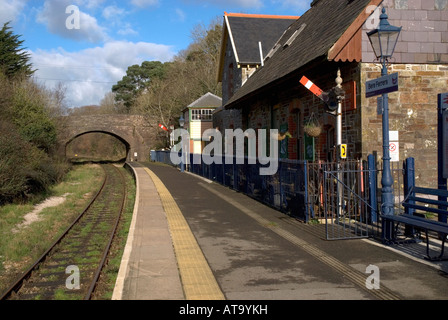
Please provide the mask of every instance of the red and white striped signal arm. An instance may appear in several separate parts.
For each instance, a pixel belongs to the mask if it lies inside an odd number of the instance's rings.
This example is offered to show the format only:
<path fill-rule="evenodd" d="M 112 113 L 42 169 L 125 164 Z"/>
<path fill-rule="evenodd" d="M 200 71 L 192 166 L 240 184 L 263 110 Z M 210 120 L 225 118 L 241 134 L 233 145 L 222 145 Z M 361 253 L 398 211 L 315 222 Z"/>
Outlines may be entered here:
<path fill-rule="evenodd" d="M 304 86 L 323 101 L 326 102 L 326 94 L 323 93 L 325 92 L 321 89 L 310 80 L 306 77 L 304 75 L 300 81 L 300 83 Z"/>
<path fill-rule="evenodd" d="M 165 131 L 169 132 L 167 131 L 169 131 L 168 128 L 161 124 L 159 124 L 159 127 Z"/>

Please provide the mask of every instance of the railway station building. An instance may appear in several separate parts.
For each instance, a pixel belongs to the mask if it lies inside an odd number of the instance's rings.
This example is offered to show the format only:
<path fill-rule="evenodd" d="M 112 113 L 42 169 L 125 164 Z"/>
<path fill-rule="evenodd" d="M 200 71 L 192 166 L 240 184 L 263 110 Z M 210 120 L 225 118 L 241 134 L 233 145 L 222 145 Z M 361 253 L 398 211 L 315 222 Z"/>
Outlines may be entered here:
<path fill-rule="evenodd" d="M 254 71 L 238 87 L 231 82 L 236 80 L 231 75 L 229 66 L 236 61 L 235 56 L 229 48 L 229 35 L 225 31 L 218 74 L 223 88 L 223 107 L 216 114 L 214 126 L 220 130 L 230 128 L 277 129 L 281 132 L 289 132 L 288 138 L 282 141 L 280 158 L 317 161 L 335 161 L 338 155 L 336 148 L 336 117 L 327 109 L 325 104 L 299 82 L 304 75 L 324 91 L 333 89 L 339 69 L 345 94 L 342 110 L 342 143 L 347 144 L 347 159 L 365 159 L 370 154 L 378 153 L 378 161 L 382 155 L 382 116 L 378 112 L 376 97 L 366 98 L 366 81 L 381 77 L 381 64 L 377 61 L 366 33 L 377 27 L 381 10 L 386 7 L 389 23 L 402 28 L 394 54 L 388 65 L 388 73 L 398 73 L 399 91 L 389 94 L 389 116 L 390 130 L 397 132 L 399 145 L 399 162 L 411 156 L 416 160 L 416 180 L 419 185 L 433 187 L 437 184 L 437 95 L 448 91 L 448 1 L 442 0 L 359 0 L 355 1 L 339 0 L 314 0 L 309 10 L 293 21 L 284 29 L 269 50 L 264 50 Z M 306 126 L 312 123 L 318 124 L 320 129 L 316 136 L 307 135 Z M 254 48 L 260 42 L 256 37 L 246 39 Z M 226 31 L 230 17 L 226 14 L 224 21 Z M 236 38 L 237 29 L 231 34 Z"/>

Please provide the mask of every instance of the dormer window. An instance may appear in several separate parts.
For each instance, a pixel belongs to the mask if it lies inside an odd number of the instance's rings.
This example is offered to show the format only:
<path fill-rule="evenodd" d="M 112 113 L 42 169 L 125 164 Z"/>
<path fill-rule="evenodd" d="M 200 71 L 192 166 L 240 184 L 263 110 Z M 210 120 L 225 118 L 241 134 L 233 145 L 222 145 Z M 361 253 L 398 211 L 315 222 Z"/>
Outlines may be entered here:
<path fill-rule="evenodd" d="M 286 42 L 283 47 L 285 48 L 291 45 L 294 41 L 306 27 L 306 25 L 304 22 L 300 27 L 300 28 L 296 30 L 293 34 Z"/>

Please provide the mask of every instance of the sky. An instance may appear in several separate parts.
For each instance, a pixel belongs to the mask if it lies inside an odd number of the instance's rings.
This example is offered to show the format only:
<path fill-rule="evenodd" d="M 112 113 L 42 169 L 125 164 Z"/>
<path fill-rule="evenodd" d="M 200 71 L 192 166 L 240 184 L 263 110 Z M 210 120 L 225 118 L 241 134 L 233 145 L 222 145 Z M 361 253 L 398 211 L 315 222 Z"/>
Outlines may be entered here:
<path fill-rule="evenodd" d="M 191 32 L 195 26 L 200 25 L 207 27 L 215 19 L 222 19 L 224 12 L 235 13 L 286 15 L 302 15 L 310 6 L 311 0 L 171 0 L 133 0 L 119 1 L 97 0 L 0 0 L 0 27 L 9 20 L 14 33 L 19 34 L 24 42 L 23 46 L 30 53 L 32 66 L 37 70 L 34 76 L 35 80 L 50 89 L 54 88 L 60 82 L 66 87 L 66 102 L 69 107 L 78 107 L 86 105 L 97 105 L 111 89 L 126 73 L 127 67 L 147 61 L 169 61 L 182 50 L 185 50 L 192 41 Z"/>

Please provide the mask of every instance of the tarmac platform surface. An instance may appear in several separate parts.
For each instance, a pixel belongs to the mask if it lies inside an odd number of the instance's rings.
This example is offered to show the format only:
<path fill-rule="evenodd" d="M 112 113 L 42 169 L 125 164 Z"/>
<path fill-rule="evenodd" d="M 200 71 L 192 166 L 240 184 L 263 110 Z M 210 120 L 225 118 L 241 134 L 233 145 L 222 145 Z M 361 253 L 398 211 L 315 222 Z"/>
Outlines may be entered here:
<path fill-rule="evenodd" d="M 448 262 L 430 262 L 423 259 L 425 252 L 425 244 L 417 244 L 386 246 L 373 239 L 364 239 L 329 241 L 325 239 L 325 225 L 310 225 L 302 223 L 251 198 L 220 185 L 169 166 L 155 163 L 135 163 L 128 163 L 136 175 L 137 193 L 134 214 L 113 297 L 114 300 L 416 300 L 444 300 L 448 298 Z"/>

